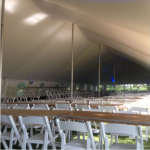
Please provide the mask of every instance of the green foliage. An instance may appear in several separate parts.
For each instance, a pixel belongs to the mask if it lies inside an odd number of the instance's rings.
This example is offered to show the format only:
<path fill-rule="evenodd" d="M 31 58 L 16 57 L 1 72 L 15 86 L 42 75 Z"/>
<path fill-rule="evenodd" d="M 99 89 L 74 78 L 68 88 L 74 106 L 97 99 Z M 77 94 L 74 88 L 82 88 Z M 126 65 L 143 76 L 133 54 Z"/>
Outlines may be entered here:
<path fill-rule="evenodd" d="M 122 92 L 126 91 L 124 92 L 135 91 L 147 91 L 148 89 L 148 88 L 147 84 L 130 84 L 132 85 L 128 84 L 124 84 L 126 85 L 115 85 L 115 91 L 118 92 Z M 107 85 L 107 86 L 106 90 L 109 91 L 113 91 L 114 90 L 114 86 L 112 85 Z"/>
<path fill-rule="evenodd" d="M 58 88 L 59 88 L 59 84 L 56 84 L 55 87 Z"/>
<path fill-rule="evenodd" d="M 93 91 L 94 88 L 92 84 L 91 86 L 91 89 L 89 90 Z"/>
<path fill-rule="evenodd" d="M 79 90 L 80 89 L 79 85 L 76 85 L 76 90 Z"/>
<path fill-rule="evenodd" d="M 70 86 L 67 86 L 67 88 L 65 88 L 69 91 L 70 90 Z"/>
<path fill-rule="evenodd" d="M 103 88 L 103 86 L 102 85 L 99 86 L 100 90 L 101 92 Z"/>
<path fill-rule="evenodd" d="M 25 90 L 21 88 L 25 88 L 25 83 L 24 82 L 20 82 L 17 87 L 17 91 L 16 96 L 19 97 L 24 96 L 24 94 Z"/>
<path fill-rule="evenodd" d="M 87 84 L 84 85 L 84 90 L 87 90 Z"/>
<path fill-rule="evenodd" d="M 40 87 L 44 87 L 45 85 L 46 84 L 42 83 L 41 82 Z"/>
<path fill-rule="evenodd" d="M 135 144 L 135 140 L 132 140 L 128 138 L 130 137 L 123 136 L 119 136 L 118 139 L 118 143 Z M 144 141 L 144 148 L 145 150 L 148 149 L 146 150 L 150 149 L 150 139 L 149 137 L 148 141 Z M 98 142 L 99 140 L 99 136 L 98 134 L 94 134 L 94 140 Z M 16 149 L 21 149 L 21 146 L 20 148 L 18 141 L 16 145 L 13 145 L 13 148 Z M 57 139 L 56 137 L 56 142 L 61 142 L 61 140 L 59 136 Z M 32 144 L 32 148 L 35 149 L 36 149 L 36 144 Z M 111 140 L 111 136 L 109 135 L 107 135 L 109 139 L 109 141 Z M 39 133 L 39 131 L 34 131 L 34 135 L 35 134 Z M 4 149 L 2 142 L 1 144 L 1 149 Z M 76 134 L 76 132 L 73 132 L 73 138 Z M 42 147 L 42 146 L 40 143 L 39 149 L 43 148 Z M 50 146 L 48 146 L 48 149 L 52 149 L 52 147 Z M 81 134 L 80 139 L 83 139 L 83 137 Z M 87 139 L 87 135 L 88 136 L 86 133 L 85 139 Z M 8 140 L 7 142 L 6 140 L 7 144 L 9 144 Z M 57 149 L 60 149 L 60 147 L 57 147 Z M 114 142 L 115 142 L 114 138 L 113 141 Z"/>

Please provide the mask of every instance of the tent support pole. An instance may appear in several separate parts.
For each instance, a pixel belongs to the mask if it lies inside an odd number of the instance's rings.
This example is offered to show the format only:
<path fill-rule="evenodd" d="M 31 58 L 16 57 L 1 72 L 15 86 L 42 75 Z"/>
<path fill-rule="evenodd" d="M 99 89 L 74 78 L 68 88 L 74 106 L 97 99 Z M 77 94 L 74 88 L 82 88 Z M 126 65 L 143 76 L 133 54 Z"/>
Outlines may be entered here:
<path fill-rule="evenodd" d="M 1 94 L 2 90 L 1 92 L 2 88 L 1 90 L 2 78 L 2 66 L 3 52 L 3 40 L 4 26 L 4 14 L 5 4 L 5 0 L 2 0 L 0 3 L 1 12 L 0 10 L 1 15 L 0 13 L 1 19 L 0 18 L 1 26 L 1 41 L 0 45 L 1 45 L 0 60 L 0 100 L 1 98 Z"/>
<path fill-rule="evenodd" d="M 114 54 L 114 95 L 116 93 L 115 88 L 115 62 L 116 56 Z"/>
<path fill-rule="evenodd" d="M 73 97 L 73 55 L 74 41 L 74 24 L 72 22 L 72 43 L 71 56 L 71 100 Z"/>
<path fill-rule="evenodd" d="M 124 85 L 124 93 L 125 91 L 125 83 Z"/>
<path fill-rule="evenodd" d="M 122 69 L 123 75 L 123 80 L 124 92 L 125 94 L 125 88 L 124 75 L 124 69 L 125 65 L 124 64 L 124 60 L 123 63 L 123 71 Z"/>
<path fill-rule="evenodd" d="M 98 97 L 100 97 L 100 66 L 101 68 L 100 59 L 100 43 L 99 46 L 99 61 L 98 74 Z"/>
<path fill-rule="evenodd" d="M 8 82 L 7 94 L 6 98 L 7 98 L 9 94 L 9 90 L 10 78 Z"/>

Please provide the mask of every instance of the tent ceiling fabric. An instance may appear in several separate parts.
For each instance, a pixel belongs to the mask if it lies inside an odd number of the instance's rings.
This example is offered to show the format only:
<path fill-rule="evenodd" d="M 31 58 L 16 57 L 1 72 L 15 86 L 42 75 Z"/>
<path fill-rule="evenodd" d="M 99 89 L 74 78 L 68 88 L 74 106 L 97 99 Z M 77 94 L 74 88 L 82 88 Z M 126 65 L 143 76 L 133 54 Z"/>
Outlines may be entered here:
<path fill-rule="evenodd" d="M 75 23 L 74 63 L 74 82 L 81 82 L 96 83 L 98 78 L 98 44 L 101 43 L 101 77 L 102 83 L 109 83 L 110 77 L 113 73 L 113 68 L 114 54 L 117 54 L 117 67 L 118 71 L 116 75 L 116 81 L 118 78 L 118 83 L 126 81 L 131 83 L 136 73 L 138 73 L 138 77 L 136 82 L 147 82 L 150 76 L 150 0 L 71 0 L 5 0 L 4 41 L 3 68 L 3 78 L 16 79 L 55 81 L 69 82 L 71 78 L 71 41 L 72 23 Z M 119 72 L 123 67 L 121 58 L 125 58 L 126 66 L 130 69 L 126 70 L 127 74 L 127 78 L 123 81 L 122 76 Z M 131 69 L 130 65 L 135 66 Z M 104 71 L 106 67 L 108 71 Z M 141 72 L 137 69 L 140 68 Z"/>

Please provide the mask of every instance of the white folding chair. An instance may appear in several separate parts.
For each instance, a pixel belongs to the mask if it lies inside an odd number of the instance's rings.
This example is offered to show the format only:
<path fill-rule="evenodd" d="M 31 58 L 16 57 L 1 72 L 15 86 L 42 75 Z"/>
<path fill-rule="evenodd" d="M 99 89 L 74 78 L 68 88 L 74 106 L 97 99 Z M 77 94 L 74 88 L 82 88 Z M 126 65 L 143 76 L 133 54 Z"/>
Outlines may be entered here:
<path fill-rule="evenodd" d="M 91 149 L 96 149 L 95 143 L 94 140 L 90 122 L 83 123 L 67 121 L 61 121 L 58 119 L 56 119 L 56 123 L 58 127 L 61 138 L 61 149 L 65 150 L 66 149 L 86 149 L 84 150 Z M 71 131 L 84 132 L 88 132 L 90 134 L 87 140 L 75 139 L 72 140 L 67 143 L 66 144 L 65 133 L 62 131 L 67 131 L 65 130 Z"/>
<path fill-rule="evenodd" d="M 52 142 L 53 149 L 56 149 L 54 142 L 54 138 L 56 137 L 53 138 L 50 127 L 48 119 L 45 115 L 45 117 L 39 117 L 31 116 L 25 117 L 19 116 L 19 120 L 21 127 L 23 131 L 23 149 L 26 149 L 26 144 L 28 144 L 28 146 L 31 150 L 32 148 L 31 143 L 38 144 L 43 144 L 42 149 L 47 149 L 49 143 Z M 34 135 L 30 137 L 28 135 L 26 126 L 30 125 L 28 124 L 35 124 L 40 125 L 45 127 L 44 134 L 39 133 Z"/>
<path fill-rule="evenodd" d="M 31 102 L 34 102 L 39 103 L 44 101 L 42 100 L 31 100 Z"/>
<path fill-rule="evenodd" d="M 64 101 L 56 101 L 56 103 L 71 103 L 68 101 L 62 100 Z"/>
<path fill-rule="evenodd" d="M 140 114 L 144 114 L 148 115 L 149 113 L 149 112 L 148 108 L 144 107 L 132 107 L 128 108 L 128 111 L 134 112 L 138 112 Z"/>
<path fill-rule="evenodd" d="M 83 108 L 86 109 L 91 109 L 90 105 L 81 105 L 75 104 L 75 109 L 78 110 L 82 110 Z"/>
<path fill-rule="evenodd" d="M 66 109 L 71 110 L 72 109 L 71 104 L 55 104 L 56 109 L 60 109 L 58 108 L 62 109 Z"/>
<path fill-rule="evenodd" d="M 103 112 L 101 110 L 97 109 L 84 109 L 83 107 L 82 111 L 95 112 Z"/>
<path fill-rule="evenodd" d="M 99 107 L 97 108 L 103 112 L 117 112 L 118 110 L 117 106 L 97 106 Z"/>
<path fill-rule="evenodd" d="M 99 129 L 97 127 L 97 123 L 95 121 L 91 123 L 95 128 L 92 128 L 92 132 L 95 133 L 99 133 Z M 82 108 L 82 111 L 95 112 L 102 112 L 98 109 L 86 109 Z"/>
<path fill-rule="evenodd" d="M 1 122 L 1 127 L 4 126 L 3 134 L 6 133 L 8 128 L 12 128 L 12 126 L 9 122 L 9 124 L 7 123 Z M 2 109 L 10 109 L 10 107 L 4 104 Z M 15 123 L 17 127 L 19 124 L 15 119 Z M 15 107 L 14 105 L 13 108 Z M 4 105 L 5 105 L 5 106 L 4 107 Z"/>
<path fill-rule="evenodd" d="M 49 110 L 50 109 L 48 105 L 49 104 L 33 104 L 33 107 L 30 109 L 37 110 Z"/>
<path fill-rule="evenodd" d="M 3 145 L 5 149 L 10 149 L 10 150 L 13 149 L 13 141 L 14 141 L 18 140 L 21 147 L 22 149 L 22 143 L 21 138 L 22 140 L 22 135 L 21 131 L 19 134 L 19 132 L 14 121 L 13 117 L 9 115 L 10 116 L 2 115 L 1 116 L 1 123 L 7 124 L 11 124 L 11 131 L 9 132 L 1 133 L 1 140 Z M 9 140 L 9 148 L 8 147 L 8 146 L 6 142 L 6 140 Z"/>
<path fill-rule="evenodd" d="M 30 135 L 33 136 L 33 129 L 36 129 L 36 131 L 40 131 L 42 133 L 44 131 L 44 127 L 43 126 L 35 125 L 27 125 L 27 128 L 30 128 Z M 31 109 L 34 110 L 49 110 L 50 109 L 47 104 L 36 104 L 35 106 L 35 103 Z M 37 147 L 38 147 L 38 146 L 37 145 Z"/>
<path fill-rule="evenodd" d="M 96 100 L 98 101 L 94 100 L 93 101 L 89 101 L 89 104 L 103 104 L 103 101 L 100 101 Z"/>
<path fill-rule="evenodd" d="M 148 115 L 149 113 L 149 109 L 145 107 L 132 107 L 128 108 L 128 111 L 132 112 L 136 112 L 140 114 Z M 145 133 L 143 130 L 143 135 L 146 135 L 144 136 L 146 137 L 143 136 L 143 140 L 148 141 L 148 134 L 149 136 L 148 131 L 148 127 L 146 127 L 142 129 L 145 129 Z M 130 137 L 130 139 L 133 139 L 133 137 Z"/>
<path fill-rule="evenodd" d="M 140 114 L 137 112 L 125 111 L 115 111 L 117 112 L 113 112 L 115 113 L 128 114 Z"/>
<path fill-rule="evenodd" d="M 109 150 L 114 149 L 112 150 L 117 149 L 143 149 L 143 143 L 142 130 L 141 126 L 124 125 L 120 124 L 105 124 L 101 122 L 100 125 L 101 134 L 100 135 L 100 147 L 98 148 L 102 148 L 103 146 L 102 142 L 104 139 L 105 149 Z M 131 136 L 135 136 L 136 138 L 136 143 L 135 145 L 133 144 L 115 143 L 113 143 L 113 144 L 109 146 L 109 141 L 107 136 L 105 135 L 107 134 L 120 135 L 124 134 L 122 135 Z M 139 136 L 140 138 L 140 139 L 138 138 Z"/>
<path fill-rule="evenodd" d="M 116 103 L 118 102 L 108 101 L 103 101 L 103 104 L 111 104 Z"/>
<path fill-rule="evenodd" d="M 86 103 L 86 100 L 76 100 L 72 103 Z"/>
<path fill-rule="evenodd" d="M 72 111 L 74 109 L 70 108 L 72 109 L 60 108 L 54 108 L 51 110 L 63 110 Z"/>
<path fill-rule="evenodd" d="M 6 106 L 10 108 L 13 108 L 17 105 L 15 104 L 7 104 Z"/>
<path fill-rule="evenodd" d="M 93 100 L 96 101 L 103 101 L 105 99 L 101 98 L 97 98 L 93 97 Z"/>
<path fill-rule="evenodd" d="M 11 108 L 6 106 L 8 105 L 5 104 L 1 104 L 1 109 L 9 109 Z"/>
<path fill-rule="evenodd" d="M 28 104 L 17 104 L 19 105 L 15 104 L 17 105 L 12 108 L 15 109 L 30 109 L 30 105 Z"/>
<path fill-rule="evenodd" d="M 27 102 L 28 101 L 27 97 L 21 97 L 20 99 L 22 102 L 25 101 Z"/>
<path fill-rule="evenodd" d="M 115 111 L 117 112 L 113 112 L 115 113 L 128 114 L 140 114 L 138 112 L 124 111 Z M 115 136 L 115 142 L 118 142 L 118 135 L 115 135 Z M 111 145 L 113 141 L 113 136 L 114 136 L 112 133 L 111 136 Z M 125 136 L 123 135 L 122 135 L 120 136 Z"/>
<path fill-rule="evenodd" d="M 43 100 L 43 102 L 52 103 L 56 101 L 53 100 Z"/>

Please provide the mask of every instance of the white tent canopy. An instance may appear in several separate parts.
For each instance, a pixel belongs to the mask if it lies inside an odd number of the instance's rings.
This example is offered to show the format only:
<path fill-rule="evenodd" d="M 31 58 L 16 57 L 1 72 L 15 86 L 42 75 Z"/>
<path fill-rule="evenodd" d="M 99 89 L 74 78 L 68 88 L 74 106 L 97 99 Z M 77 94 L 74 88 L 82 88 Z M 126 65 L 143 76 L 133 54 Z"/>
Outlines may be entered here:
<path fill-rule="evenodd" d="M 97 83 L 98 77 L 98 50 L 99 42 L 101 45 L 101 84 L 109 84 L 113 75 L 113 71 L 114 53 L 116 56 L 116 83 L 147 83 L 150 78 L 150 7 L 150 0 L 68 0 L 5 0 L 4 41 L 3 68 L 3 73 L 2 77 L 6 79 L 29 80 L 51 81 L 66 82 L 70 82 L 71 78 L 71 40 L 72 22 L 75 26 L 74 60 L 74 82 L 95 83 Z"/>

